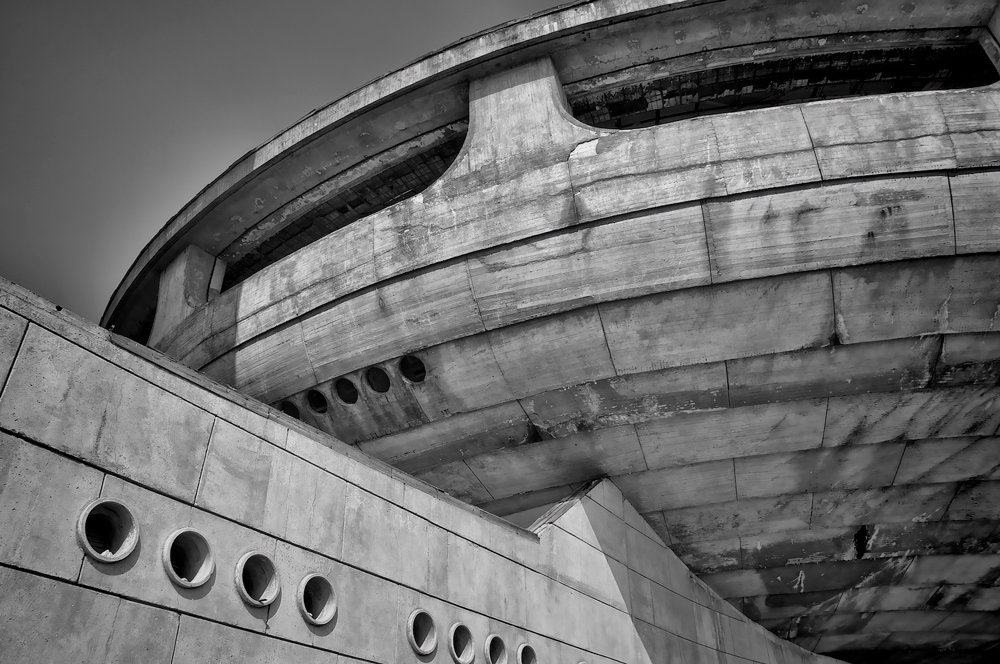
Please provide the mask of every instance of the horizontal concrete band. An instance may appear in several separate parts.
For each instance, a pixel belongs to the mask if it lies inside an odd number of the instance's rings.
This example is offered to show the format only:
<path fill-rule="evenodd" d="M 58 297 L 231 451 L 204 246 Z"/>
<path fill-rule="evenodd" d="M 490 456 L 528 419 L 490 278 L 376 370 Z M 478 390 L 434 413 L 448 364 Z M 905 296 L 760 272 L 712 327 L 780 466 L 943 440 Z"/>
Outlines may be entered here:
<path fill-rule="evenodd" d="M 996 328 L 998 258 L 996 254 L 916 260 L 759 279 L 606 303 L 445 343 L 416 352 L 428 374 L 419 384 L 404 378 L 396 361 L 376 363 L 390 376 L 393 399 L 388 400 L 368 388 L 363 370 L 343 374 L 359 388 L 359 402 L 347 405 L 336 394 L 335 377 L 311 387 L 324 394 L 329 407 L 324 415 L 313 411 L 304 392 L 293 397 L 305 421 L 354 443 L 434 423 L 421 437 L 502 430 L 531 423 L 545 435 L 559 436 L 658 417 L 676 411 L 899 389 L 966 384 L 989 372 L 999 344 Z"/>
<path fill-rule="evenodd" d="M 433 251 L 424 261 L 453 261 L 387 281 L 377 276 L 379 238 L 405 236 L 408 231 L 380 229 L 386 217 L 412 220 L 421 210 L 381 213 L 341 230 L 264 271 L 192 315 L 171 338 L 167 352 L 267 401 L 277 399 L 340 374 L 386 359 L 388 348 L 414 350 L 479 331 L 494 329 L 590 303 L 786 272 L 924 256 L 997 250 L 991 212 L 997 176 L 994 172 L 853 180 L 816 184 L 642 212 L 525 241 L 523 237 L 580 223 L 576 211 L 590 190 L 605 209 L 598 217 L 678 202 L 669 198 L 649 200 L 651 191 L 676 199 L 693 188 L 677 177 L 698 177 L 718 186 L 720 164 L 707 159 L 705 166 L 662 171 L 663 164 L 651 166 L 656 183 L 635 175 L 608 176 L 608 152 L 602 148 L 590 170 L 604 175 L 591 185 L 575 181 L 565 200 L 569 207 L 538 228 L 517 217 L 525 208 L 511 205 L 511 231 L 497 232 L 497 224 L 472 220 L 420 240 L 451 248 L 447 256 Z M 935 145 L 932 150 L 902 149 L 899 142 L 863 143 L 845 138 L 853 156 L 870 149 L 893 152 L 867 161 L 883 160 L 900 173 L 994 162 L 995 149 L 984 148 L 982 161 L 958 164 L 949 138 L 945 158 L 939 137 L 918 139 Z M 894 99 L 856 100 L 921 106 L 920 117 L 941 113 L 941 101 L 964 95 L 990 102 L 993 126 L 998 116 L 991 92 L 921 94 Z M 331 336 L 351 343 L 353 362 L 336 354 L 337 344 L 325 343 Z M 817 181 L 816 151 L 806 145 L 803 164 Z M 801 109 L 778 108 L 749 114 L 779 112 L 802 123 Z M 796 181 L 795 174 L 783 167 L 768 176 L 784 183 Z M 617 267 L 624 260 L 636 265 L 635 274 L 623 280 Z M 459 258 L 464 252 L 512 241 L 516 242 Z M 271 365 L 259 365 L 261 355 L 282 358 Z M 904 111 L 880 109 L 884 117 L 898 117 Z M 748 159 L 746 168 L 760 168 L 760 157 Z M 621 150 L 636 151 L 635 143 L 623 140 Z M 698 200 L 706 193 L 700 184 L 692 195 Z M 831 224 L 837 224 L 838 234 L 828 235 Z M 813 105 L 833 108 L 839 101 Z M 345 261 L 329 260 L 342 251 Z M 349 319 L 354 330 L 337 323 Z M 768 124 L 744 119 L 749 126 Z M 277 354 L 263 351 L 281 345 Z M 659 127 L 633 134 L 671 129 Z"/>
<path fill-rule="evenodd" d="M 735 48 L 759 42 L 816 37 L 818 29 L 836 40 L 841 33 L 871 33 L 896 27 L 907 30 L 981 28 L 989 20 L 991 6 L 969 1 L 940 6 L 934 3 L 920 4 L 900 15 L 899 4 L 886 0 L 867 3 L 863 13 L 819 1 L 790 3 L 779 11 L 746 2 L 677 2 L 673 0 L 628 1 L 608 0 L 561 8 L 471 37 L 390 74 L 317 111 L 239 161 L 201 193 L 159 232 L 138 258 L 115 293 L 101 323 L 108 325 L 123 306 L 138 306 L 137 298 L 148 295 L 149 282 L 183 245 L 196 241 L 207 250 L 228 233 L 239 232 L 272 214 L 304 190 L 313 187 L 347 166 L 329 155 L 369 155 L 407 140 L 412 113 L 401 119 L 404 128 L 395 134 L 392 129 L 400 119 L 378 116 L 407 97 L 428 109 L 425 98 L 487 72 L 484 65 L 501 57 L 510 63 L 550 54 L 564 83 L 592 88 L 652 61 L 668 61 L 697 53 Z M 337 151 L 325 142 L 346 139 L 350 144 Z M 349 125 L 354 121 L 369 122 L 369 130 Z M 217 255 L 234 236 L 209 252 Z M 675 34 L 671 40 L 661 38 L 666 31 Z M 444 126 L 448 121 L 437 118 L 435 126 Z M 739 30 L 730 29 L 734 21 L 743 27 Z M 581 39 L 582 31 L 589 30 L 589 39 Z M 608 52 L 607 43 L 621 46 Z"/>

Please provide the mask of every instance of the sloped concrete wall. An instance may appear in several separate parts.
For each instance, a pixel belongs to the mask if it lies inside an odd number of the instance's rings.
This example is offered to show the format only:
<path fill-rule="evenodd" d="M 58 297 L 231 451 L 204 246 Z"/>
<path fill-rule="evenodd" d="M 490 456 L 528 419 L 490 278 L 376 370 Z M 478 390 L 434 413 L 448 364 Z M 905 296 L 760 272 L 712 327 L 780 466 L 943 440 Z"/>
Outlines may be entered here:
<path fill-rule="evenodd" d="M 485 661 L 483 642 L 489 633 L 504 639 L 510 664 L 522 643 L 534 648 L 538 663 L 685 662 L 829 662 L 765 633 L 692 576 L 607 480 L 554 512 L 532 534 L 449 497 L 279 413 L 217 385 L 178 364 L 73 317 L 8 282 L 0 281 L 0 658 L 5 662 L 280 662 L 452 662 L 446 641 L 453 623 L 468 625 L 479 661 Z M 100 497 L 117 499 L 131 510 L 140 538 L 134 551 L 119 563 L 99 562 L 85 555 L 76 537 L 76 522 L 85 505 Z M 184 588 L 169 581 L 161 554 L 169 534 L 184 526 L 199 530 L 212 545 L 215 573 L 200 587 Z M 248 551 L 262 552 L 274 562 L 282 588 L 277 600 L 265 607 L 251 607 L 237 594 L 235 564 Z M 337 594 L 337 618 L 325 626 L 309 625 L 295 607 L 299 581 L 312 571 L 327 576 Z M 418 656 L 407 641 L 407 619 L 419 607 L 433 617 L 438 643 L 431 655 Z"/>

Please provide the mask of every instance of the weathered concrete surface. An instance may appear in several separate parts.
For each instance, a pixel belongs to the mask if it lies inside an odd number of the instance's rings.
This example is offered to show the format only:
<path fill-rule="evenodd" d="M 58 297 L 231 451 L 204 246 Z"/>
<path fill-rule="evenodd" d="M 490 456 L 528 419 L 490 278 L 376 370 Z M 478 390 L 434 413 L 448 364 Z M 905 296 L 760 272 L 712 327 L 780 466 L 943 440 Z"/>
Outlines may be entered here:
<path fill-rule="evenodd" d="M 0 639 L 5 661 L 184 662 L 238 659 L 253 661 L 413 661 L 405 630 L 408 615 L 420 606 L 435 619 L 440 646 L 425 662 L 450 661 L 443 638 L 453 621 L 465 622 L 479 646 L 488 633 L 500 634 L 511 651 L 528 642 L 545 661 L 658 662 L 679 646 L 691 664 L 727 660 L 771 664 L 770 650 L 782 650 L 790 662 L 822 662 L 826 659 L 784 643 L 748 620 L 697 580 L 663 543 L 610 481 L 592 483 L 528 532 L 450 498 L 272 410 L 243 408 L 222 388 L 158 356 L 144 359 L 111 342 L 111 336 L 65 314 L 53 314 L 31 295 L 3 281 L 0 302 L 4 310 L 29 322 L 0 403 L 4 470 L 0 484 L 0 521 L 7 535 L 0 544 L 0 575 L 2 583 Z M 118 563 L 85 558 L 74 537 L 78 512 L 98 494 L 127 506 L 140 536 L 135 551 Z M 210 545 L 216 568 L 203 585 L 190 588 L 176 586 L 165 573 L 164 544 L 171 532 L 184 527 L 197 529 Z M 252 550 L 273 560 L 281 588 L 276 601 L 266 607 L 248 607 L 236 591 L 235 561 Z M 313 571 L 326 575 L 336 591 L 338 616 L 326 626 L 308 626 L 296 608 L 298 582 Z M 103 408 L 107 383 L 131 380 L 137 390 L 156 390 L 156 408 L 118 408 L 112 419 Z M 176 456 L 191 462 L 191 481 L 171 481 Z M 144 456 L 136 454 L 138 435 L 145 443 Z M 72 431 L 84 432 L 77 443 L 68 442 Z M 195 410 L 199 417 L 170 419 Z"/>
<path fill-rule="evenodd" d="M 279 604 L 263 632 L 349 657 L 401 660 L 411 654 L 400 626 L 416 602 L 512 639 L 536 642 L 542 661 L 655 661 L 662 650 L 690 660 L 798 661 L 793 646 L 741 635 L 738 616 L 662 554 L 659 538 L 734 605 L 795 644 L 855 661 L 967 661 L 997 647 L 992 625 L 998 549 L 1000 298 L 996 204 L 1000 122 L 999 87 L 887 94 L 709 115 L 633 130 L 598 129 L 574 120 L 566 100 L 630 95 L 625 87 L 820 54 L 991 44 L 997 2 L 641 1 L 579 3 L 469 40 L 382 79 L 291 129 L 230 171 L 158 235 L 115 294 L 106 322 L 142 312 L 142 289 L 186 237 L 235 253 L 409 145 L 469 117 L 466 143 L 448 171 L 422 193 L 351 224 L 273 265 L 196 311 L 162 341 L 167 353 L 397 466 L 385 474 L 352 448 L 319 449 L 287 420 L 245 400 L 252 416 L 173 386 L 183 405 L 150 396 L 159 410 L 191 411 L 207 429 L 125 408 L 144 428 L 193 426 L 198 434 L 175 445 L 179 458 L 142 456 L 111 414 L 109 437 L 94 405 L 70 416 L 62 408 L 60 379 L 45 379 L 36 405 L 29 366 L 54 375 L 77 351 L 36 362 L 40 325 L 8 333 L 21 351 L 0 401 L 0 426 L 27 441 L 55 448 L 261 537 L 298 571 L 335 562 L 378 581 L 379 619 L 396 624 L 394 638 L 352 642 L 308 628 Z M 407 473 L 525 525 L 592 479 L 609 475 L 626 496 L 601 483 L 584 502 L 607 502 L 619 523 L 590 507 L 590 529 L 568 503 L 552 513 L 538 542 L 483 516 L 434 501 Z M 141 390 L 160 385 L 132 363 L 121 382 Z M 261 619 L 226 614 L 225 621 L 261 630 Z M 389 376 L 387 392 L 369 385 L 372 367 Z M 420 378 L 404 371 L 411 355 L 424 364 Z M 82 448 L 68 439 L 72 427 L 89 433 Z M 83 404 L 79 377 L 65 394 Z M 142 474 L 150 462 L 163 465 L 162 475 Z M 110 458 L 120 435 L 126 455 Z"/>

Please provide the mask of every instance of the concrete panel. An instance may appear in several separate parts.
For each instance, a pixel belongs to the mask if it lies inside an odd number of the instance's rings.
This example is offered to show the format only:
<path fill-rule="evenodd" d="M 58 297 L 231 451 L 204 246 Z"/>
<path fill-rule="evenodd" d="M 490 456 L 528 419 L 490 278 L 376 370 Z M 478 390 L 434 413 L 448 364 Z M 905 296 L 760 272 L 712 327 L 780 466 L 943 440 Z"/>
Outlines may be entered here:
<path fill-rule="evenodd" d="M 1000 577 L 1000 554 L 972 555 L 955 555 L 917 556 L 907 570 L 900 583 L 904 585 L 917 586 L 924 586 L 946 584 L 962 584 L 995 585 Z"/>
<path fill-rule="evenodd" d="M 916 441 L 908 444 L 895 479 L 894 484 L 950 482 L 973 479 L 1000 480 L 1000 438 L 951 438 Z"/>
<path fill-rule="evenodd" d="M 879 524 L 869 528 L 869 536 L 866 556 L 875 558 L 911 555 L 924 555 L 1000 553 L 1000 533 L 993 535 L 998 525 L 996 521 L 946 521 L 944 522 L 921 522 L 890 524 Z"/>
<path fill-rule="evenodd" d="M 628 612 L 629 597 L 626 567 L 623 563 L 607 556 L 600 550 L 558 527 L 551 525 L 539 531 L 542 550 L 542 559 L 536 570 L 566 585 L 616 608 L 624 612 Z"/>
<path fill-rule="evenodd" d="M 951 520 L 964 520 L 979 519 L 1000 520 L 1000 482 L 971 483 L 962 485 L 957 492 L 953 501 L 948 508 L 944 519 Z"/>
<path fill-rule="evenodd" d="M 937 603 L 933 605 L 944 610 L 966 608 L 971 611 L 1000 611 L 1000 587 L 982 587 L 969 584 L 963 585 L 942 585 L 931 593 L 926 587 L 918 590 L 928 593 L 930 599 Z"/>
<path fill-rule="evenodd" d="M 934 368 L 933 385 L 943 387 L 973 385 L 985 387 L 1000 384 L 1000 333 L 983 333 L 981 334 L 960 334 L 944 336 L 941 354 Z"/>
<path fill-rule="evenodd" d="M 954 234 L 947 177 L 943 176 L 882 180 L 813 186 L 773 194 L 737 197 L 722 201 L 711 201 L 704 204 L 714 282 L 729 281 L 837 266 L 948 254 L 954 253 Z"/>
<path fill-rule="evenodd" d="M 619 562 L 627 562 L 626 544 L 626 525 L 623 521 L 588 496 L 584 496 L 558 518 L 555 523 L 557 527 L 569 533 L 599 550 Z"/>
<path fill-rule="evenodd" d="M 686 466 L 646 471 L 613 478 L 626 498 L 641 512 L 678 508 L 710 503 L 731 501 L 737 499 L 732 460 L 720 460 Z"/>
<path fill-rule="evenodd" d="M 812 512 L 812 527 L 859 526 L 865 524 L 884 524 L 940 520 L 955 494 L 956 484 L 940 484 L 921 486 L 892 486 L 847 490 L 822 491 L 814 494 Z"/>
<path fill-rule="evenodd" d="M 955 168 L 957 162 L 947 120 L 938 100 L 944 95 L 932 94 L 882 95 L 871 98 L 854 98 L 804 106 L 802 110 L 812 138 L 818 162 L 824 178 L 829 179 L 884 173 Z"/>
<path fill-rule="evenodd" d="M 549 487 L 586 480 L 599 475 L 615 476 L 638 472 L 646 469 L 641 449 L 633 427 L 626 425 L 617 427 L 524 445 L 470 458 L 466 462 L 494 498 L 505 497 L 540 487 Z"/>
<path fill-rule="evenodd" d="M 825 345 L 833 335 L 833 313 L 829 276 L 826 272 L 701 288 L 599 305 L 615 367 L 620 375 Z"/>
<path fill-rule="evenodd" d="M 727 361 L 730 386 L 730 405 L 736 406 L 787 400 L 918 389 L 927 386 L 931 378 L 931 372 L 939 353 L 941 342 L 937 336 L 847 346 L 843 345 Z"/>
<path fill-rule="evenodd" d="M 855 445 L 902 439 L 914 440 L 934 438 L 977 435 L 992 436 L 1000 425 L 1000 410 L 995 407 L 1000 390 L 989 388 L 956 388 L 907 393 L 889 394 L 873 394 L 831 398 L 824 437 L 824 446 Z"/>
<path fill-rule="evenodd" d="M 744 610 L 747 616 L 755 621 L 794 618 L 805 615 L 824 615 L 835 612 L 843 592 L 839 589 L 787 594 L 765 595 L 744 598 Z"/>
<path fill-rule="evenodd" d="M 847 587 L 865 587 L 883 585 L 891 585 L 899 580 L 909 565 L 911 558 L 894 559 L 837 561 L 752 570 L 743 570 L 704 575 L 701 579 L 724 598 L 770 594 L 786 594 L 840 590 Z"/>
<path fill-rule="evenodd" d="M 742 546 L 742 564 L 744 569 L 792 566 L 805 564 L 855 559 L 854 535 L 856 529 L 852 527 L 843 528 L 816 528 L 808 530 L 765 534 L 741 538 Z"/>
<path fill-rule="evenodd" d="M 405 483 L 392 476 L 391 467 L 358 452 L 355 448 L 328 437 L 310 437 L 291 428 L 288 432 L 286 449 L 289 453 L 349 482 L 363 487 L 397 504 L 402 504 Z"/>
<path fill-rule="evenodd" d="M 522 445 L 531 439 L 530 423 L 518 401 L 511 401 L 506 403 L 476 411 L 453 416 L 374 440 L 360 443 L 359 449 L 408 473 L 419 473 L 447 463 L 499 449 Z"/>
<path fill-rule="evenodd" d="M 73 662 L 100 664 L 143 662 L 167 664 L 172 661 L 178 618 L 177 613 L 140 604 L 6 567 L 0 567 L 0 615 L 4 616 L 0 630 L 0 653 L 5 664 L 34 664 L 40 662 Z"/>
<path fill-rule="evenodd" d="M 99 496 L 104 473 L 0 432 L 0 531 L 10 535 L 0 538 L 0 562 L 75 581 L 79 573 L 83 552 L 76 538 L 76 520 L 85 505 Z"/>
<path fill-rule="evenodd" d="M 812 494 L 801 494 L 774 498 L 744 499 L 717 504 L 701 505 L 684 509 L 663 511 L 667 529 L 673 541 L 689 542 L 718 539 L 732 535 L 751 536 L 760 534 L 809 528 L 813 499 Z"/>
<path fill-rule="evenodd" d="M 725 365 L 720 362 L 626 375 L 559 389 L 519 400 L 533 424 L 541 430 L 557 437 L 620 424 L 644 422 L 679 411 L 696 410 L 724 407 L 728 405 L 727 396 L 728 388 Z"/>
<path fill-rule="evenodd" d="M 697 412 L 680 412 L 665 418 L 635 425 L 648 467 L 652 469 L 737 457 L 814 448 L 821 445 L 826 414 L 826 400 L 808 401 Z"/>
<path fill-rule="evenodd" d="M 304 343 L 301 323 L 296 322 L 256 339 L 252 343 L 230 350 L 203 366 L 197 368 L 213 380 L 235 388 L 253 398 L 267 402 L 278 399 L 320 382 L 313 370 Z"/>
<path fill-rule="evenodd" d="M 119 499 L 132 507 L 140 533 L 140 541 L 132 555 L 122 562 L 109 565 L 85 558 L 80 574 L 81 585 L 139 600 L 143 602 L 197 615 L 252 631 L 265 632 L 268 608 L 251 607 L 243 602 L 235 586 L 234 569 L 241 556 L 248 551 L 262 551 L 274 561 L 281 576 L 281 562 L 274 558 L 275 539 L 115 477 L 107 477 L 101 496 Z M 183 588 L 173 584 L 165 572 L 162 554 L 164 544 L 171 533 L 182 527 L 193 527 L 203 535 L 210 545 L 215 561 L 215 570 L 204 585 L 194 588 Z M 283 592 L 290 593 L 289 579 L 281 579 Z"/>
<path fill-rule="evenodd" d="M 469 258 L 469 270 L 484 323 L 490 329 L 596 303 L 709 284 L 708 253 L 700 205 L 690 205 L 627 218 L 611 223 L 571 231 Z M 634 267 L 625 273 L 619 268 L 626 263 Z"/>
<path fill-rule="evenodd" d="M 5 309 L 0 309 L 0 392 L 5 383 L 27 328 L 27 320 Z"/>
<path fill-rule="evenodd" d="M 0 424 L 7 429 L 189 501 L 193 500 L 214 417 L 208 413 L 41 328 L 32 326 L 27 333 L 19 357 L 0 402 Z"/>
<path fill-rule="evenodd" d="M 318 382 L 327 380 L 385 359 L 484 331 L 466 265 L 460 263 L 419 273 L 407 279 L 389 283 L 347 299 L 330 308 L 301 320 L 303 339 Z M 338 343 L 330 344 L 329 339 L 336 339 Z"/>
<path fill-rule="evenodd" d="M 494 497 L 465 460 L 458 460 L 414 473 L 414 477 L 460 500 L 476 505 L 492 501 Z"/>
<path fill-rule="evenodd" d="M 489 340 L 507 385 L 516 397 L 528 396 L 559 387 L 613 376 L 617 373 L 609 352 L 601 317 L 596 306 L 574 311 L 489 332 Z"/>
<path fill-rule="evenodd" d="M 694 604 L 688 599 L 656 583 L 652 583 L 652 594 L 654 614 L 654 625 L 673 634 L 692 641 L 698 641 L 695 611 L 702 608 Z"/>
<path fill-rule="evenodd" d="M 932 598 L 937 590 L 933 587 L 889 586 L 865 588 L 849 588 L 845 590 L 837 608 L 837 612 L 855 613 L 865 611 L 879 611 L 883 612 L 916 610 L 924 608 Z"/>
<path fill-rule="evenodd" d="M 174 661 L 196 664 L 278 664 L 284 662 L 295 662 L 299 664 L 329 664 L 336 656 L 321 650 L 242 630 L 184 615 L 176 635 L 176 644 L 174 652 Z"/>
<path fill-rule="evenodd" d="M 409 543 L 400 541 L 403 510 L 392 503 L 349 484 L 346 490 L 343 523 L 344 540 L 342 560 L 369 572 L 393 580 L 399 579 L 399 559 L 396 549 Z"/>
<path fill-rule="evenodd" d="M 824 449 L 735 459 L 735 471 L 738 494 L 742 497 L 761 497 L 837 488 L 870 488 L 890 485 L 904 448 L 904 443 L 886 443 L 878 445 Z"/>
<path fill-rule="evenodd" d="M 398 602 L 398 589 L 394 584 L 319 555 L 279 542 L 274 555 L 282 574 L 283 592 L 270 608 L 266 634 L 366 660 L 391 661 L 394 655 L 392 639 L 386 637 L 397 630 L 395 614 Z M 298 586 L 303 578 L 310 573 L 322 574 L 329 580 L 336 595 L 337 613 L 332 622 L 322 626 L 311 625 L 305 621 L 297 605 Z"/>
<path fill-rule="evenodd" d="M 740 541 L 739 537 L 719 540 L 672 544 L 670 548 L 694 574 L 710 573 L 742 568 L 741 561 Z"/>
<path fill-rule="evenodd" d="M 400 581 L 407 586 L 438 597 L 446 597 L 448 590 L 448 547 L 449 533 L 437 523 L 429 521 L 427 517 L 419 516 L 408 511 L 404 511 L 401 516 L 399 541 L 401 545 L 397 547 L 398 571 Z"/>
<path fill-rule="evenodd" d="M 426 415 L 432 420 L 478 409 L 513 400 L 514 396 L 507 386 L 486 334 L 479 334 L 425 349 L 415 354 L 423 361 L 427 374 L 423 382 L 409 385 L 410 389 Z"/>
<path fill-rule="evenodd" d="M 962 333 L 995 331 L 997 309 L 1000 304 L 1000 256 L 983 255 L 929 259 L 894 264 L 863 266 L 833 271 L 833 278 L 838 338 L 844 344 L 909 337 L 938 333 Z"/>
<path fill-rule="evenodd" d="M 272 534 L 333 556 L 340 556 L 346 482 L 254 436 L 223 421 L 218 421 L 214 430 L 197 499 L 198 505 L 255 528 L 261 528 Z"/>
<path fill-rule="evenodd" d="M 956 234 L 956 252 L 960 254 L 993 251 L 1000 251 L 1000 216 L 997 212 L 1000 207 L 1000 171 L 988 171 L 987 172 L 954 174 L 950 177 L 953 198 Z"/>
<path fill-rule="evenodd" d="M 583 220 L 597 219 L 627 212 L 776 186 L 819 180 L 819 175 L 805 123 L 797 108 L 765 110 L 700 118 L 605 136 L 581 145 L 571 156 L 569 161 L 578 208 Z"/>

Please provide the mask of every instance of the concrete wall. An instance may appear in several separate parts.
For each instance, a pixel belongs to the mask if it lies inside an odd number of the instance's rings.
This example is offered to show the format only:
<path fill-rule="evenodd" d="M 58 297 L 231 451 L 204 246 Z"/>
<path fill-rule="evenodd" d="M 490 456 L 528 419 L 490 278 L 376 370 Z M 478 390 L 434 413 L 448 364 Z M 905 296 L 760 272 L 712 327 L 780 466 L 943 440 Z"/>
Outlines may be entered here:
<path fill-rule="evenodd" d="M 5 662 L 93 661 L 196 662 L 233 661 L 449 661 L 447 630 L 456 620 L 467 624 L 479 649 L 488 633 L 500 635 L 512 656 L 522 642 L 534 648 L 540 662 L 801 662 L 826 660 L 768 635 L 698 581 L 662 543 L 609 481 L 602 482 L 554 509 L 532 534 L 463 504 L 269 408 L 233 393 L 154 353 L 61 312 L 12 284 L 0 281 L 0 533 L 0 651 Z M 76 535 L 77 518 L 87 504 L 100 497 L 117 499 L 131 510 L 140 537 L 134 551 L 119 563 L 99 562 L 85 555 Z M 182 527 L 195 528 L 210 542 L 217 567 L 205 585 L 186 589 L 169 581 L 161 554 L 168 535 Z M 235 590 L 234 567 L 244 552 L 259 551 L 273 560 L 282 585 L 277 601 L 265 607 L 249 607 Z M 338 611 L 332 624 L 309 626 L 296 608 L 296 587 L 309 571 L 326 575 L 335 589 Z M 406 621 L 415 608 L 424 608 L 435 620 L 439 644 L 431 655 L 418 657 L 407 642 Z"/>

